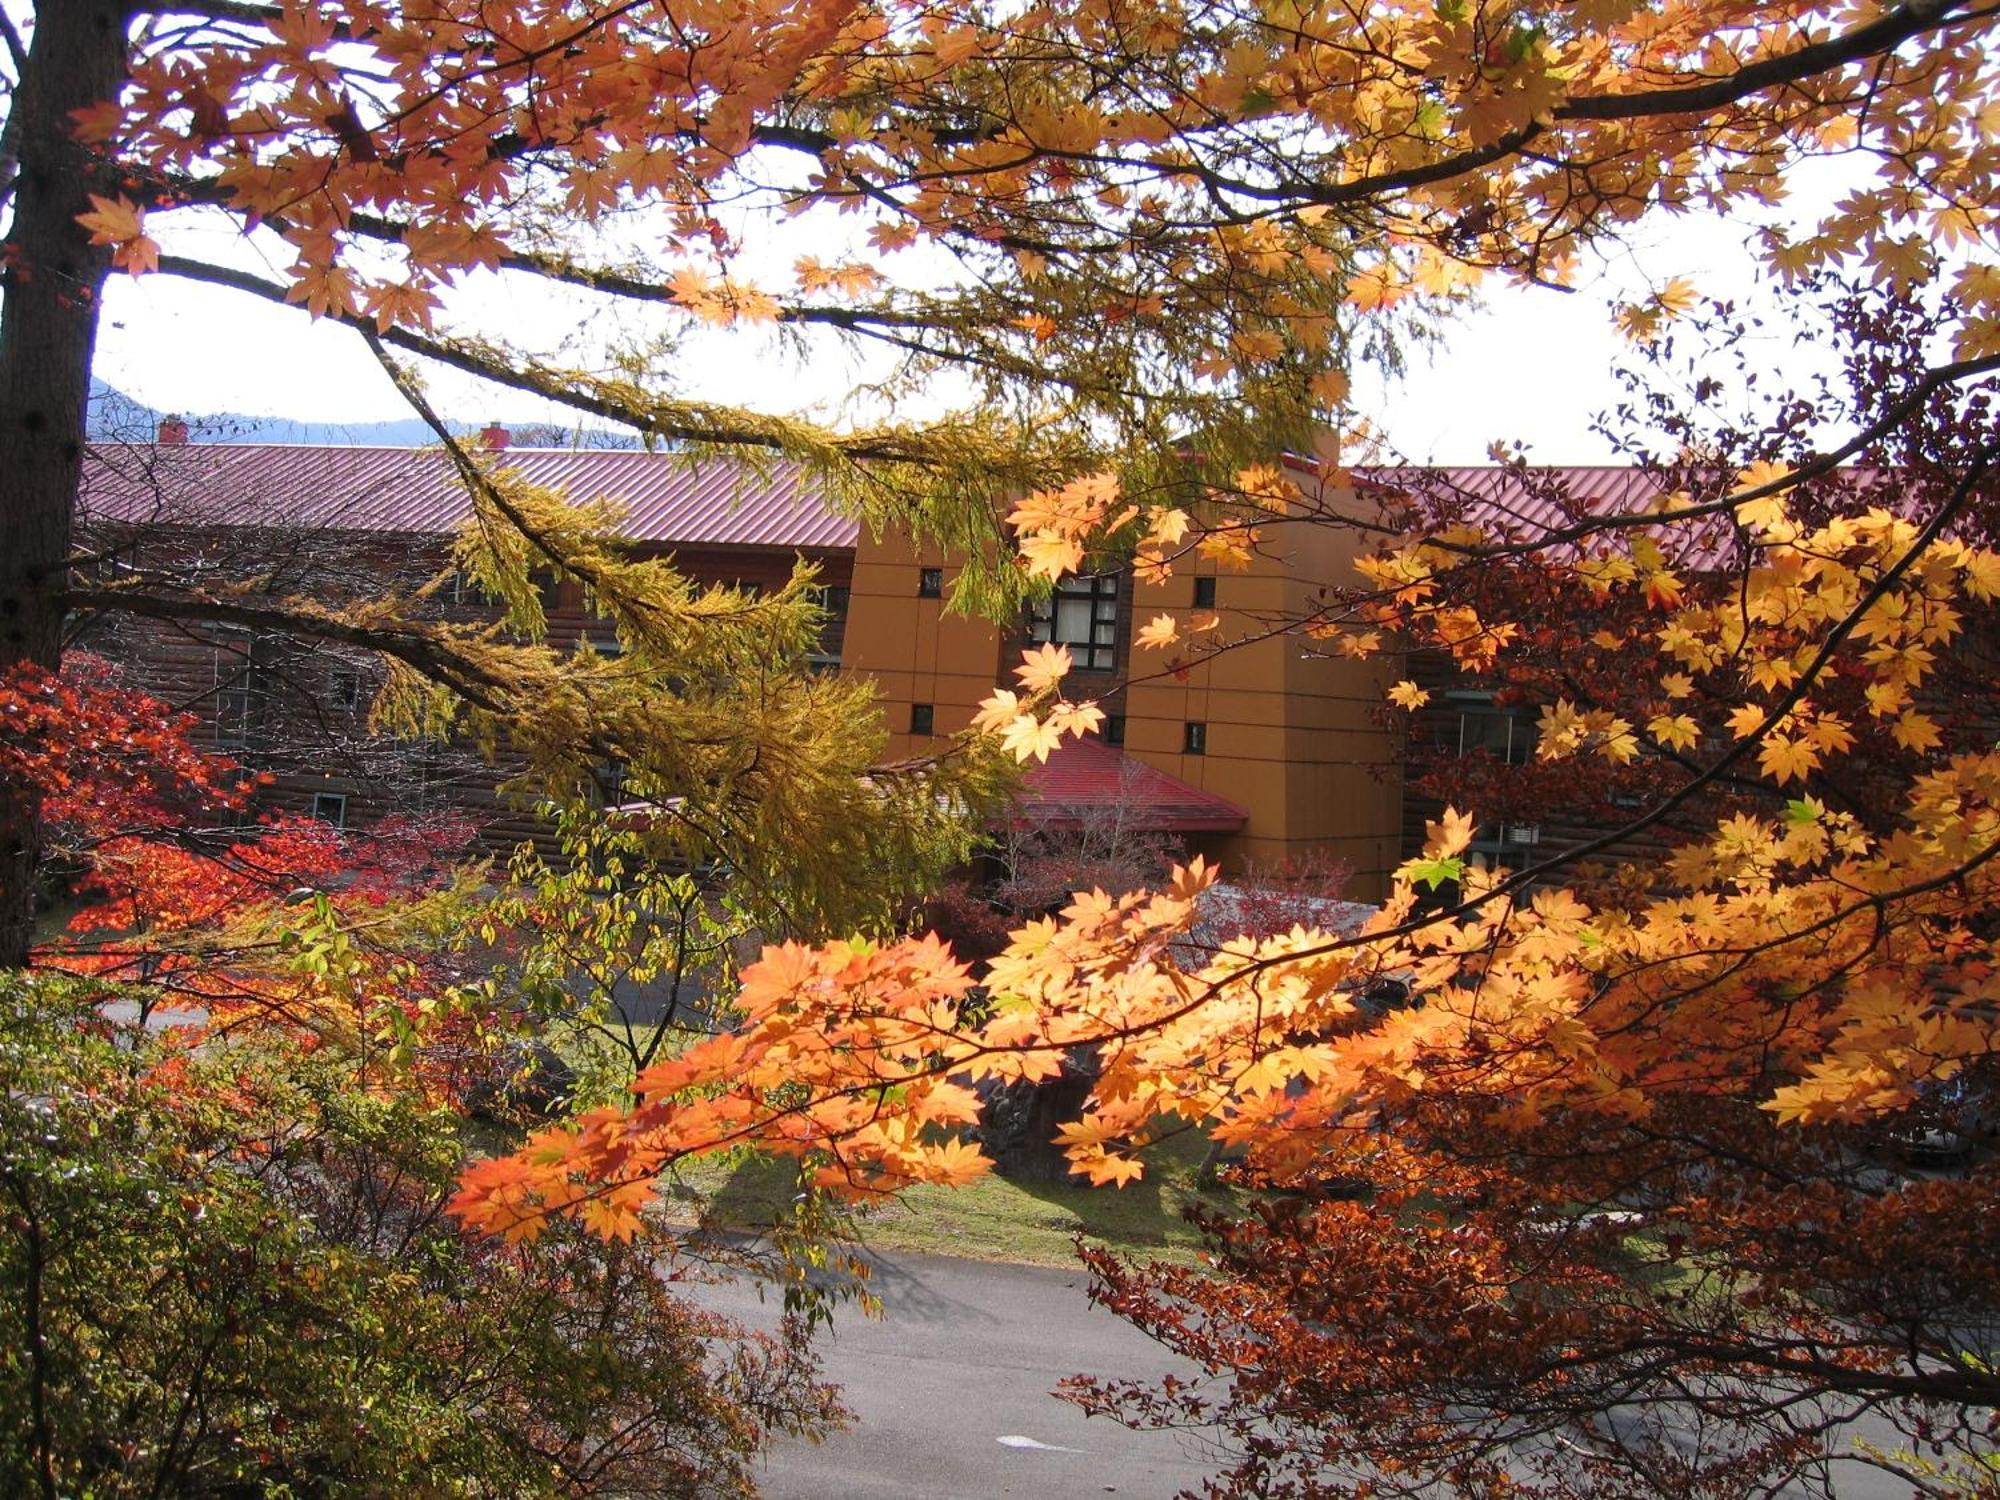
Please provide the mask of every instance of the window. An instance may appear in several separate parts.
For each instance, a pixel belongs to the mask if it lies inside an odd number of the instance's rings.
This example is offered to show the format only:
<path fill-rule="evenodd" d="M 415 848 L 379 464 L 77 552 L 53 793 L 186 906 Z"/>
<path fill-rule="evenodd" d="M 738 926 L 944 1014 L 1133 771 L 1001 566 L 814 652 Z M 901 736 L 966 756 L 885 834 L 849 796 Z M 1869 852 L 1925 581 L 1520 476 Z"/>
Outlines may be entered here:
<path fill-rule="evenodd" d="M 589 790 L 594 806 L 600 809 L 616 808 L 631 800 L 627 788 L 627 767 L 622 761 L 606 760 L 592 766 L 589 772 L 591 783 Z"/>
<path fill-rule="evenodd" d="M 362 694 L 362 674 L 356 667 L 342 666 L 334 669 L 331 675 L 331 693 L 334 703 L 341 709 L 352 711 L 359 707 Z"/>
<path fill-rule="evenodd" d="M 1217 578 L 1212 575 L 1195 577 L 1194 582 L 1194 607 L 1204 609 L 1213 609 L 1216 605 L 1216 594 Z"/>
<path fill-rule="evenodd" d="M 942 598 L 943 586 L 943 569 L 938 567 L 927 567 L 919 569 L 918 598 Z"/>
<path fill-rule="evenodd" d="M 1111 714 L 1106 716 L 1102 728 L 1102 739 L 1107 745 L 1122 746 L 1125 741 L 1125 716 L 1121 714 Z"/>
<path fill-rule="evenodd" d="M 1455 752 L 1458 756 L 1483 755 L 1508 766 L 1523 766 L 1534 758 L 1536 739 L 1536 715 L 1533 709 L 1514 709 L 1496 704 L 1489 692 L 1462 690 L 1449 693 L 1446 700 L 1458 709 Z M 1539 826 L 1484 824 L 1477 829 L 1470 848 L 1493 864 L 1517 868 L 1524 857 L 1523 849 L 1539 842 Z"/>
<path fill-rule="evenodd" d="M 347 799 L 344 794 L 321 792 L 314 795 L 312 806 L 312 816 L 337 828 L 345 829 L 347 814 Z"/>
<path fill-rule="evenodd" d="M 215 636 L 214 683 L 215 745 L 225 748 L 241 748 L 248 744 L 257 719 L 260 696 L 254 660 L 254 638 L 247 628 L 227 626 L 218 629 Z"/>
<path fill-rule="evenodd" d="M 1032 609 L 1028 634 L 1033 641 L 1069 646 L 1075 666 L 1083 670 L 1107 671 L 1115 669 L 1120 575 L 1114 574 L 1066 577 L 1057 583 L 1049 600 L 1037 602 Z"/>
<path fill-rule="evenodd" d="M 1456 754 L 1461 757 L 1481 752 L 1506 765 L 1524 765 L 1533 758 L 1535 745 L 1535 724 L 1532 715 L 1495 705 L 1490 694 L 1454 692 L 1448 698 L 1458 709 Z"/>
<path fill-rule="evenodd" d="M 914 735 L 934 735 L 934 705 L 927 703 L 913 703 L 911 707 L 910 720 L 910 732 Z"/>
<path fill-rule="evenodd" d="M 224 807 L 219 815 L 219 826 L 226 829 L 250 829 L 259 825 L 259 814 L 254 800 L 260 784 L 257 773 L 245 767 L 235 767 L 222 774 L 218 779 L 221 785 L 241 798 L 235 805 Z"/>
<path fill-rule="evenodd" d="M 1183 753 L 1193 755 L 1205 755 L 1206 743 L 1206 723 L 1190 721 L 1184 724 L 1184 736 Z"/>
<path fill-rule="evenodd" d="M 571 611 L 581 607 L 583 597 L 581 584 L 571 578 L 560 576 L 552 566 L 533 570 L 529 576 L 545 614 L 561 611 Z"/>
<path fill-rule="evenodd" d="M 838 672 L 851 600 L 850 586 L 842 584 L 815 585 L 813 592 L 814 601 L 822 611 L 817 646 L 808 656 L 809 668 L 814 672 L 829 673 Z"/>

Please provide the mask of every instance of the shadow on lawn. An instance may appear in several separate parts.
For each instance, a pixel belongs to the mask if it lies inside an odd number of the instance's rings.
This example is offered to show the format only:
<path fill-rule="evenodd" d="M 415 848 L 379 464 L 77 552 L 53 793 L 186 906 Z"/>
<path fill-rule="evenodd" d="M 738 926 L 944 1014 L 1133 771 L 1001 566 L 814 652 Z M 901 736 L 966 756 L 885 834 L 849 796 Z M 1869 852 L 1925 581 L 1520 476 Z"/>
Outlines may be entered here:
<path fill-rule="evenodd" d="M 1147 1176 L 1123 1188 L 1091 1188 L 1079 1179 L 1023 1181 L 992 1174 L 960 1188 L 921 1186 L 856 1210 L 855 1227 L 862 1242 L 874 1249 L 1060 1266 L 1073 1264 L 1075 1236 L 1134 1254 L 1191 1257 L 1201 1241 L 1198 1231 L 1186 1221 L 1184 1210 L 1193 1202 L 1226 1214 L 1242 1210 L 1244 1197 L 1223 1186 L 1201 1188 L 1198 1175 L 1205 1146 L 1198 1138 L 1162 1143 L 1146 1153 Z M 703 1201 L 700 1220 L 705 1229 L 758 1232 L 789 1216 L 800 1188 L 794 1164 L 745 1156 L 694 1185 Z"/>

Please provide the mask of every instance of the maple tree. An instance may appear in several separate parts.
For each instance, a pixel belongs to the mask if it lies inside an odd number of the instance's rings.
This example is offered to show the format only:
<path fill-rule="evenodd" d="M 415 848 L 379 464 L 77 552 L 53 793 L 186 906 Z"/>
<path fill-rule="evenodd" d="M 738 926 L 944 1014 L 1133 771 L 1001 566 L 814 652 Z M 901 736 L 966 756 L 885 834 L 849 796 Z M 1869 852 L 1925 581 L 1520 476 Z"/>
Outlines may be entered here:
<path fill-rule="evenodd" d="M 0 426 L 30 459 L 12 470 L 1 533 L 8 654 L 52 667 L 68 608 L 221 619 L 374 649 L 499 721 L 551 699 L 590 702 L 602 685 L 412 620 L 405 599 L 331 612 L 307 599 L 218 597 L 165 576 L 80 588 L 66 571 L 99 292 L 111 270 L 190 277 L 351 325 L 385 360 L 443 363 L 701 451 L 777 452 L 813 466 L 838 503 L 919 528 L 997 564 L 1001 511 L 1028 489 L 1102 505 L 1087 476 L 1109 467 L 1155 538 L 1170 546 L 1187 437 L 1229 469 L 1303 436 L 1344 401 L 1347 364 L 1464 294 L 1481 271 L 1560 281 L 1585 244 L 1664 206 L 1773 198 L 1799 162 L 1831 152 L 1868 152 L 1881 180 L 1770 256 L 1789 271 L 1858 255 L 1907 280 L 1934 264 L 1933 243 L 1976 238 L 1983 192 L 1983 9 L 1930 3 L 1850 16 L 1842 7 L 1787 3 L 1311 7 L 1290 18 L 1201 6 L 1122 16 L 1093 5 L 1001 12 L 969 1 L 721 7 L 555 1 L 88 0 L 7 8 L 4 35 L 7 308 L 0 324 Z M 453 445 L 480 507 L 467 561 L 494 581 L 527 562 L 553 565 L 664 656 L 792 619 L 804 591 L 769 600 L 758 619 L 585 544 L 608 524 L 497 482 L 490 462 Z M 720 406 L 686 383 L 676 349 L 693 328 L 755 341 L 772 331 L 853 341 L 895 361 L 876 389 L 890 401 L 949 369 L 971 383 L 964 412 L 838 427 Z M 508 346 L 448 291 L 475 269 L 555 284 L 580 301 L 650 308 L 660 335 L 619 351 L 613 376 Z M 27 928 L 36 818 L 19 790 L 4 800 L 4 957 L 18 962 Z M 172 223 L 218 213 L 280 249 L 274 277 L 181 253 Z M 760 264 L 763 210 L 834 230 L 775 274 Z M 1005 604 L 1034 576 L 996 565 L 967 571 L 964 602 Z M 1964 294 L 1986 299 L 1992 270 L 1970 256 Z M 1051 577 L 1068 544 L 1044 553 L 1028 551 Z M 1672 312 L 1670 288 L 1634 324 Z"/>

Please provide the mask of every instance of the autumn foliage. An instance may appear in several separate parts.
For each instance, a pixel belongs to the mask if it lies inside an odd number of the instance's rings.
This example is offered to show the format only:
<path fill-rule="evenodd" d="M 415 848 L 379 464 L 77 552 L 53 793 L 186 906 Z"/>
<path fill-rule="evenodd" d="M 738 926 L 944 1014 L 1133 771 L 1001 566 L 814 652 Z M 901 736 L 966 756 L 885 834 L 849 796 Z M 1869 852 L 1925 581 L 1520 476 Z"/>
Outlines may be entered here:
<path fill-rule="evenodd" d="M 33 675 L 9 678 L 22 782 L 0 787 L 6 958 L 22 954 L 40 794 L 71 796 L 71 747 L 117 740 L 53 679 L 65 613 L 80 607 L 277 629 L 381 653 L 404 722 L 502 732 L 558 787 L 607 749 L 633 756 L 690 858 L 739 857 L 791 934 L 744 974 L 735 1025 L 641 1069 L 632 1095 L 468 1170 L 451 1203 L 461 1221 L 526 1247 L 584 1227 L 615 1242 L 644 1235 L 651 1185 L 681 1158 L 747 1145 L 799 1158 L 825 1192 L 858 1196 L 974 1175 L 973 1084 L 1046 1078 L 1083 1047 L 1102 1069 L 1065 1149 L 1091 1182 L 1130 1182 L 1160 1134 L 1199 1128 L 1241 1155 L 1257 1218 L 1215 1228 L 1215 1275 L 1097 1267 L 1112 1303 L 1235 1382 L 1221 1406 L 1188 1391 L 1087 1393 L 1134 1420 L 1216 1420 L 1241 1447 L 1224 1494 L 1461 1491 L 1728 1494 L 1823 1470 L 1848 1415 L 1889 1416 L 1909 1449 L 1860 1454 L 1924 1486 L 1990 1491 L 1995 1388 L 1990 1152 L 1957 1176 L 1912 1177 L 1879 1159 L 1946 1102 L 1968 1126 L 1992 1088 L 2000 762 L 1983 706 L 1958 694 L 1989 633 L 2000 568 L 1988 509 L 2000 319 L 1991 9 L 1959 0 L 1863 7 L 1770 0 L 1151 7 L 832 3 L 714 7 L 559 0 L 194 4 L 183 24 L 88 29 L 80 6 L 39 6 L 31 52 L 9 33 L 23 145 L 0 331 L 0 424 L 40 431 L 43 382 L 61 382 L 58 419 L 0 518 L 0 597 Z M 440 430 L 475 505 L 458 560 L 507 607 L 508 634 L 438 627 L 409 595 L 332 605 L 154 577 L 99 586 L 71 571 L 69 516 L 97 291 L 110 267 L 224 287 L 352 327 L 434 421 L 406 360 L 433 360 L 702 451 L 775 452 L 804 464 L 840 506 L 967 552 L 958 602 L 1005 612 L 1066 572 L 1120 558 L 1156 578 L 1196 555 L 1226 569 L 1307 524 L 1365 532 L 1360 576 L 1272 629 L 1356 658 L 1423 652 L 1537 710 L 1536 785 L 1463 780 L 1360 931 L 1287 927 L 1181 959 L 1210 868 L 1195 862 L 1154 893 L 1081 893 L 991 961 L 981 994 L 936 940 L 825 938 L 880 914 L 842 882 L 849 867 L 934 868 L 949 852 L 921 835 L 994 784 L 874 777 L 866 694 L 804 670 L 808 579 L 763 602 L 703 590 L 617 551 L 606 510 L 526 487 Z M 1832 203 L 1755 235 L 1768 284 L 1808 301 L 1842 275 L 1924 327 L 1917 340 L 1856 320 L 1854 399 L 1734 444 L 1682 427 L 1655 504 L 1524 527 L 1382 495 L 1348 467 L 1364 446 L 1348 376 L 1490 282 L 1572 283 L 1589 249 L 1660 213 L 1713 208 L 1744 222 L 1832 157 L 1860 165 Z M 779 332 L 879 347 L 886 419 L 843 426 L 726 407 L 680 385 L 682 338 Z M 493 271 L 652 312 L 660 332 L 604 374 L 461 327 L 454 285 Z M 372 922 L 324 880 L 294 983 L 371 1020 L 368 1068 L 402 1066 L 427 1013 L 402 1009 L 401 928 Z M 947 768 L 998 748 L 1025 762 L 1101 721 L 1053 646 L 1029 654 Z M 1470 846 L 1508 796 L 1545 804 L 1581 785 L 1616 826 L 1537 866 L 1493 869 Z M 617 667 L 541 650 L 529 569 L 546 566 L 590 594 L 627 651 Z M 264 994 L 291 922 L 224 883 L 221 971 Z M 256 275 L 177 251 L 171 221 L 203 213 L 266 237 L 282 270 Z M 1633 340 L 1663 346 L 1699 316 L 1703 289 L 1673 275 L 1617 313 Z M 832 255 L 751 255 L 742 224 L 759 208 L 851 231 Z M 1224 621 L 1192 612 L 1145 621 L 1136 641 L 1172 662 L 1231 649 Z M 1579 889 L 1572 863 L 1648 836 L 1671 850 L 1635 879 Z M 174 855 L 129 884 L 122 921 L 204 908 L 148 895 L 199 877 Z M 942 369 L 968 381 L 968 410 L 917 422 L 893 414 Z M 165 748 L 119 785 L 140 806 L 180 774 Z M 272 830 L 270 850 L 310 867 L 311 838 Z M 1421 711 L 1428 689 L 1405 677 L 1383 714 Z M 384 936 L 382 963 L 353 949 L 356 921 Z M 648 224 L 636 266 L 610 230 Z"/>
<path fill-rule="evenodd" d="M 122 1496 L 287 1490 L 405 1491 L 412 1482 L 492 1495 L 751 1495 L 750 1460 L 772 1430 L 817 1431 L 843 1414 L 803 1353 L 800 1326 L 757 1338 L 690 1306 L 671 1283 L 694 1263 L 655 1235 L 615 1247 L 578 1229 L 524 1249 L 460 1231 L 446 1214 L 475 1107 L 506 1100 L 528 1016 L 471 983 L 494 954 L 467 955 L 466 932 L 492 898 L 475 870 L 460 869 L 465 827 L 387 825 L 360 839 L 311 819 L 244 820 L 244 771 L 190 743 L 190 719 L 116 683 L 87 657 L 62 676 L 22 669 L 0 688 L 0 765 L 38 781 L 73 916 L 34 951 L 32 967 L 0 976 L 0 1292 L 1 1484 L 11 1493 Z"/>
<path fill-rule="evenodd" d="M 980 1082 L 1047 1076 L 1072 1048 L 1091 1047 L 1102 1067 L 1082 1118 L 1061 1132 L 1074 1171 L 1102 1185 L 1139 1177 L 1149 1141 L 1196 1127 L 1241 1158 L 1240 1180 L 1272 1196 L 1242 1223 L 1214 1222 L 1215 1273 L 1146 1270 L 1096 1256 L 1103 1297 L 1167 1342 L 1232 1378 L 1226 1391 L 1082 1386 L 1077 1399 L 1133 1421 L 1220 1426 L 1242 1455 L 1217 1493 L 1370 1493 L 1387 1473 L 1502 1495 L 1531 1480 L 1556 1493 L 1737 1493 L 1781 1477 L 1835 1479 L 1849 1461 L 1978 1491 L 1999 1395 L 1983 1350 L 2000 1306 L 1981 1245 L 1993 1188 L 1990 1113 L 2000 1022 L 1994 952 L 2000 763 L 1981 721 L 1947 713 L 1986 669 L 2000 564 L 1983 526 L 1993 443 L 1985 391 L 1952 392 L 1914 442 L 1932 456 L 1921 484 L 1823 489 L 1810 462 L 1752 461 L 1700 494 L 1667 490 L 1649 512 L 1588 516 L 1553 542 L 1456 524 L 1377 549 L 1348 593 L 1296 628 L 1364 651 L 1423 648 L 1472 678 L 1545 688 L 1578 659 L 1559 630 L 1509 612 L 1523 597 L 1573 601 L 1607 667 L 1541 699 L 1531 774 L 1607 767 L 1603 854 L 1652 831 L 1671 853 L 1585 896 L 1563 885 L 1573 854 L 1514 871 L 1474 856 L 1475 813 L 1445 808 L 1381 909 L 1355 932 L 1295 925 L 1187 958 L 1198 894 L 1214 873 L 1197 861 L 1156 894 L 1079 893 L 1060 915 L 1026 925 L 988 968 L 984 998 L 934 942 L 776 948 L 745 974 L 741 1028 L 640 1079 L 646 1102 L 544 1136 L 516 1159 L 471 1173 L 454 1207 L 472 1221 L 524 1236 L 568 1214 L 611 1227 L 642 1202 L 645 1180 L 684 1156 L 744 1141 L 803 1158 L 826 1190 L 861 1195 L 980 1170 L 961 1138 Z M 1061 659 L 1032 652 L 985 719 L 1024 758 L 1077 717 Z M 1941 1131 L 1971 1163 L 1936 1177 L 1900 1165 Z M 1096 504 L 1063 514 L 1079 546 L 1124 523 Z M 1890 1421 L 1894 1439 L 1857 1450 L 1849 1423 L 1866 1412 Z M 1325 490 L 1290 502 L 1325 525 Z M 1226 486 L 1206 514 L 1240 524 Z M 1618 779 L 1651 757 L 1651 782 Z"/>

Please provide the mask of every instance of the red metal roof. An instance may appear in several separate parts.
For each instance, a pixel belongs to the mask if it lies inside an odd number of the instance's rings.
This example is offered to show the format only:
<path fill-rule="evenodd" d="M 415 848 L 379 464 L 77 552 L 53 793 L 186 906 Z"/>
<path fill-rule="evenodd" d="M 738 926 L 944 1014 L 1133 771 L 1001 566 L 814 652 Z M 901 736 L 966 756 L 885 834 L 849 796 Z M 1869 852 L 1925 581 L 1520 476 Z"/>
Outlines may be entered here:
<path fill-rule="evenodd" d="M 1461 520 L 1483 530 L 1494 541 L 1532 544 L 1585 518 L 1646 513 L 1655 506 L 1664 490 L 1654 475 L 1632 466 L 1534 466 L 1525 477 L 1511 468 L 1495 466 L 1380 466 L 1352 470 L 1357 489 L 1387 498 L 1402 493 L 1421 497 L 1428 510 L 1458 507 Z M 1726 516 L 1645 529 L 1679 567 L 1699 570 L 1722 563 L 1735 539 Z"/>
<path fill-rule="evenodd" d="M 1248 820 L 1244 809 L 1225 799 L 1188 784 L 1093 738 L 1067 739 L 1044 763 L 1031 767 L 1017 805 L 1017 817 L 1029 823 L 1073 824 L 1116 809 L 1137 832 L 1236 831 Z"/>
<path fill-rule="evenodd" d="M 422 449 L 278 444 L 98 445 L 87 456 L 79 506 L 88 517 L 154 524 L 204 526 L 265 526 L 424 535 L 448 534 L 469 514 L 469 501 L 440 452 Z M 531 483 L 562 489 L 572 501 L 611 500 L 623 510 L 622 535 L 635 542 L 849 550 L 857 541 L 857 523 L 828 510 L 819 486 L 794 465 L 780 460 L 762 464 L 639 450 L 509 449 L 503 461 Z"/>
<path fill-rule="evenodd" d="M 80 502 L 86 516 L 155 524 L 296 527 L 416 535 L 446 535 L 466 517 L 470 505 L 441 452 L 425 449 L 321 444 L 96 444 L 87 457 Z M 621 507 L 628 539 L 663 544 L 850 550 L 857 544 L 857 523 L 828 509 L 819 485 L 783 459 L 763 463 L 639 450 L 508 449 L 504 461 L 530 482 L 563 490 L 575 501 L 607 499 Z M 1355 487 L 1395 511 L 1398 495 L 1422 495 L 1428 509 L 1451 509 L 1498 540 L 1530 543 L 1585 516 L 1644 512 L 1661 493 L 1654 478 L 1638 468 L 1605 466 L 1537 468 L 1527 482 L 1511 469 L 1489 466 L 1425 468 L 1380 466 L 1352 470 Z M 1713 566 L 1733 541 L 1725 520 L 1663 529 L 1655 536 L 1683 568 Z M 1292 463 L 1301 472 L 1317 472 L 1301 458 Z"/>

